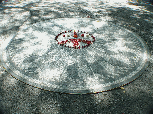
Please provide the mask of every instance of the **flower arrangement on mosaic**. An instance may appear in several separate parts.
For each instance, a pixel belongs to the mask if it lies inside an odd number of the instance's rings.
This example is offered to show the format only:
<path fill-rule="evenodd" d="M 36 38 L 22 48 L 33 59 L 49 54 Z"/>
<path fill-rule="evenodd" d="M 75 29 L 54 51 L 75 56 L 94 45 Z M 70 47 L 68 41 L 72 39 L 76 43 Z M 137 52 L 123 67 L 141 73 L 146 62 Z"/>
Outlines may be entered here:
<path fill-rule="evenodd" d="M 74 31 L 70 30 L 68 31 L 62 32 L 58 34 L 55 38 L 55 39 L 58 43 L 59 45 L 71 48 L 78 49 L 87 47 L 95 42 L 95 37 L 91 34 L 90 34 L 87 32 L 80 31 L 80 33 L 78 29 L 77 33 L 74 29 Z M 81 45 L 81 43 L 85 44 L 86 45 Z M 91 40 L 92 37 L 92 42 Z"/>

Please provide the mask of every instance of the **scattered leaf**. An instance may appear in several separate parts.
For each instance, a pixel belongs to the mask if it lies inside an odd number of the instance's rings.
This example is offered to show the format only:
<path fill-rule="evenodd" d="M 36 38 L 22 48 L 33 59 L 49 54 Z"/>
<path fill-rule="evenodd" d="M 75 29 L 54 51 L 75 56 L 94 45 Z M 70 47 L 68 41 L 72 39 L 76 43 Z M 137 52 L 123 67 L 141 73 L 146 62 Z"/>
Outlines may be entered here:
<path fill-rule="evenodd" d="M 119 88 L 123 89 L 125 88 L 121 87 Z"/>

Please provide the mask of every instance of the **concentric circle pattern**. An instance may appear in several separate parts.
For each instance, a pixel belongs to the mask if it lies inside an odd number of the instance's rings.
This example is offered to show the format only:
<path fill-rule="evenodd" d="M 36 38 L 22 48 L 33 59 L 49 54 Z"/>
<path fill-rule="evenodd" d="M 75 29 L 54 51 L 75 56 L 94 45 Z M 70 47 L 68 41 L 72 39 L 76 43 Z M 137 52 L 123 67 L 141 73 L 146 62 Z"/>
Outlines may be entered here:
<path fill-rule="evenodd" d="M 147 47 L 139 37 L 130 31 L 108 22 L 101 20 L 95 20 L 87 18 L 60 18 L 42 22 L 38 22 L 32 25 L 25 25 L 21 26 L 19 31 L 16 36 L 10 38 L 2 45 L 1 52 L 1 57 L 3 61 L 3 66 L 14 76 L 20 80 L 31 85 L 41 88 L 49 90 L 58 92 L 73 93 L 83 93 L 98 92 L 107 90 L 126 84 L 131 81 L 135 79 L 144 69 L 147 65 L 148 55 Z M 74 30 L 85 31 L 93 35 L 96 39 L 93 44 L 85 48 L 76 49 L 72 48 L 67 48 L 63 46 L 58 45 L 55 37 L 61 32 L 69 30 Z"/>

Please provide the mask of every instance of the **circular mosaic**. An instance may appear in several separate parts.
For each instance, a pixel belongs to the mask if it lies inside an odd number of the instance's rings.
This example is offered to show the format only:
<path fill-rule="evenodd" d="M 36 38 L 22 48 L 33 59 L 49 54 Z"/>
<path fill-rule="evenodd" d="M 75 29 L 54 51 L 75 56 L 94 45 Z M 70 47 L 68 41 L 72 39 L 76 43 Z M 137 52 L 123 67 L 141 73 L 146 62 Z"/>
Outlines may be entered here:
<path fill-rule="evenodd" d="M 146 45 L 141 38 L 132 32 L 119 26 L 103 20 L 97 20 L 86 18 L 60 18 L 46 21 L 39 22 L 32 24 L 24 24 L 20 29 L 16 35 L 7 38 L 1 46 L 0 51 L 0 56 L 2 63 L 3 67 L 13 76 L 18 79 L 26 83 L 36 87 L 41 88 L 52 91 L 66 93 L 82 93 L 80 94 L 98 92 L 109 90 L 121 86 L 130 82 L 136 79 L 144 70 L 147 67 L 149 55 L 147 46 Z"/>

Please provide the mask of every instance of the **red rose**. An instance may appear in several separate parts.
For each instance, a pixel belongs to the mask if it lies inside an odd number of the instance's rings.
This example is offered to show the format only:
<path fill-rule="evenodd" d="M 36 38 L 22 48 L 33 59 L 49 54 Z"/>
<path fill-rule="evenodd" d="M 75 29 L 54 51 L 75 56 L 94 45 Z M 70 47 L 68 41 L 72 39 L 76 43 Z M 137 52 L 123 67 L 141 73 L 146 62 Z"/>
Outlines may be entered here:
<path fill-rule="evenodd" d="M 79 36 L 75 35 L 73 37 L 77 38 Z"/>
<path fill-rule="evenodd" d="M 84 34 L 80 35 L 83 37 L 84 37 Z"/>

